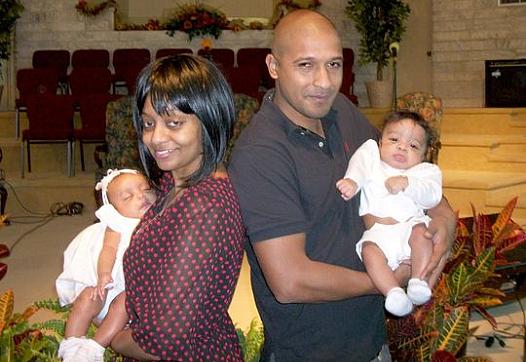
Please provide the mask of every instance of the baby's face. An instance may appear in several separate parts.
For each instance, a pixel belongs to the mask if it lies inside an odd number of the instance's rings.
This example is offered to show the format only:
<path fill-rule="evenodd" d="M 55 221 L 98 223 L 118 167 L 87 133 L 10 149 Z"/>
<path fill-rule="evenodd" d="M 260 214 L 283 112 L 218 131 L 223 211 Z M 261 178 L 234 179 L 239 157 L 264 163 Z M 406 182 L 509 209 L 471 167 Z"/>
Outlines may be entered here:
<path fill-rule="evenodd" d="M 408 169 L 423 161 L 426 151 L 425 130 L 410 119 L 402 119 L 402 120 L 388 124 L 383 131 L 380 143 L 380 156 L 383 161 L 392 167 L 399 169 Z"/>
<path fill-rule="evenodd" d="M 144 176 L 139 174 L 123 173 L 112 180 L 107 189 L 108 198 L 110 202 L 121 215 L 131 218 L 141 218 L 152 205 L 155 201 L 156 197 L 147 180 Z"/>

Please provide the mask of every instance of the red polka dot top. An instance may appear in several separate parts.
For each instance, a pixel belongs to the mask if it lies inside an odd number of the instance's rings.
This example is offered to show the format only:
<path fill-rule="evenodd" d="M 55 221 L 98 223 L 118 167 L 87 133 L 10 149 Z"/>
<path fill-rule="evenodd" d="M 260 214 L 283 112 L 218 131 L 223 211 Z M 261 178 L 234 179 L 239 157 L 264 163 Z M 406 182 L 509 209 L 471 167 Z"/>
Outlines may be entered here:
<path fill-rule="evenodd" d="M 228 308 L 231 302 L 241 267 L 245 237 L 245 231 L 241 217 L 238 200 L 230 180 L 226 178 L 207 178 L 183 191 L 182 196 L 160 214 L 162 199 L 173 186 L 172 174 L 166 173 L 163 177 L 156 204 L 149 210 L 135 230 L 123 260 L 126 285 L 126 308 L 130 318 L 133 339 L 145 351 L 167 361 L 242 361 L 241 352 L 234 326 L 228 314 Z"/>

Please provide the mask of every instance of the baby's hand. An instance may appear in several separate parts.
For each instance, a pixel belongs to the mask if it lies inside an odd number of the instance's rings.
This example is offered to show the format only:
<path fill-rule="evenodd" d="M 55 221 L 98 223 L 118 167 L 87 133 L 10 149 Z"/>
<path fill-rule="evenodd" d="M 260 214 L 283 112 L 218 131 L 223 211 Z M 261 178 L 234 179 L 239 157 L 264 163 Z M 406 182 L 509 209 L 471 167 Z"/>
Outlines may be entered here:
<path fill-rule="evenodd" d="M 95 287 L 93 292 L 92 295 L 92 299 L 94 300 L 98 298 L 102 300 L 104 300 L 106 294 L 106 290 L 109 284 L 113 282 L 113 280 L 111 276 L 111 273 L 103 273 L 99 275 L 98 280 L 97 286 Z"/>
<path fill-rule="evenodd" d="M 336 186 L 340 192 L 343 199 L 347 201 L 351 199 L 355 194 L 357 190 L 357 185 L 354 181 L 350 179 L 345 178 L 340 180 L 336 183 Z"/>
<path fill-rule="evenodd" d="M 408 185 L 408 180 L 406 176 L 392 176 L 394 177 L 387 178 L 385 182 L 385 186 L 389 193 L 392 194 L 396 194 L 406 189 Z"/>

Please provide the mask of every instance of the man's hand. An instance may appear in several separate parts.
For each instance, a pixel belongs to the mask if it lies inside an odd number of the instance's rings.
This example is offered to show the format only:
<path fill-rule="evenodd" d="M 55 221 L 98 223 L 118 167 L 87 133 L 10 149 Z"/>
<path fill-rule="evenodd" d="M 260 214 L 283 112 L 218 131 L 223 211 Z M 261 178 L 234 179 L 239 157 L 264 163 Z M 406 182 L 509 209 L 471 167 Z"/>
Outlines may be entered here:
<path fill-rule="evenodd" d="M 451 248 L 455 239 L 456 227 L 456 215 L 452 212 L 448 215 L 447 213 L 443 214 L 434 215 L 424 235 L 433 241 L 433 253 L 429 262 L 420 276 L 421 279 L 425 280 L 429 280 L 430 287 L 433 287 L 446 263 L 450 253 Z"/>
<path fill-rule="evenodd" d="M 357 190 L 357 185 L 353 180 L 349 179 L 340 179 L 336 184 L 336 186 L 340 192 L 343 199 L 347 201 L 351 199 L 355 194 Z"/>
<path fill-rule="evenodd" d="M 386 189 L 387 189 L 390 194 L 396 194 L 406 189 L 408 185 L 408 180 L 406 176 L 394 176 L 386 179 L 385 184 Z"/>

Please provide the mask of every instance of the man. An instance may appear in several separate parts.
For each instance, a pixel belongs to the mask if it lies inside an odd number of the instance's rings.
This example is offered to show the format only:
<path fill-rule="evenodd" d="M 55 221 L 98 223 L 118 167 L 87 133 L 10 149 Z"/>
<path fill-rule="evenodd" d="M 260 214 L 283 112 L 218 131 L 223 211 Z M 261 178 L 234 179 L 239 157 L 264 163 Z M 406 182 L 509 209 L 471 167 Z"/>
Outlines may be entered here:
<path fill-rule="evenodd" d="M 336 181 L 344 175 L 348 159 L 365 140 L 378 137 L 378 132 L 340 92 L 343 60 L 340 39 L 332 23 L 322 15 L 309 10 L 298 10 L 285 16 L 275 29 L 272 51 L 266 58 L 267 67 L 276 84 L 274 92 L 266 95 L 261 108 L 236 143 L 229 169 L 230 176 L 238 193 L 251 247 L 247 248 L 252 274 L 252 284 L 257 306 L 265 328 L 265 342 L 261 361 L 371 361 L 386 356 L 383 301 L 367 275 L 355 251 L 355 245 L 365 228 L 358 214 L 358 198 L 345 202 L 336 190 Z M 445 255 L 454 234 L 455 217 L 447 202 L 443 202 L 429 213 L 433 219 L 429 231 L 435 246 L 432 260 L 424 272 L 426 274 L 445 263 Z M 397 269 L 397 279 L 406 283 L 409 267 Z"/>

